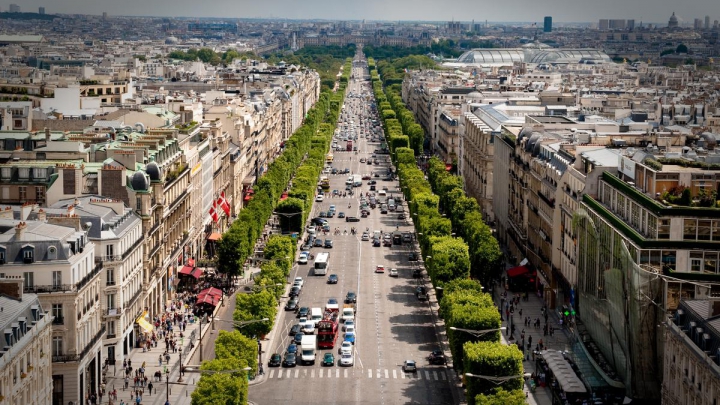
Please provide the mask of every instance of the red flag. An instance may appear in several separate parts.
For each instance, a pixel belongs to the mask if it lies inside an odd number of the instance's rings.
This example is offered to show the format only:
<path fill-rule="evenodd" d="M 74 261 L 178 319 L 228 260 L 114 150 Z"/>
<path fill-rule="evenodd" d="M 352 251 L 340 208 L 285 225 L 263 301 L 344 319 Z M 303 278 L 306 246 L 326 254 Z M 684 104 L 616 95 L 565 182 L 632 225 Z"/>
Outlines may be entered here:
<path fill-rule="evenodd" d="M 218 213 L 216 209 L 217 205 L 217 202 L 214 202 L 212 207 L 210 208 L 209 213 L 214 222 L 218 223 L 219 217 Z"/>
<path fill-rule="evenodd" d="M 221 209 L 225 212 L 226 216 L 230 217 L 230 207 L 225 197 L 225 194 L 223 190 L 218 200 L 218 203 Z"/>

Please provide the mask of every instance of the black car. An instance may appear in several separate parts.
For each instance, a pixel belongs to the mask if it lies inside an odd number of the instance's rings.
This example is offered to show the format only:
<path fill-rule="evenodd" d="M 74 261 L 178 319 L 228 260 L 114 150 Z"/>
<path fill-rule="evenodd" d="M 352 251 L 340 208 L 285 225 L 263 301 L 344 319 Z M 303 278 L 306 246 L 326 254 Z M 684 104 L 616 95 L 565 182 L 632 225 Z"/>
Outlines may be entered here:
<path fill-rule="evenodd" d="M 343 212 L 339 212 L 338 214 L 338 218 L 345 218 L 345 213 Z"/>
<path fill-rule="evenodd" d="M 307 307 L 302 307 L 298 310 L 297 315 L 298 318 L 303 317 L 307 317 L 309 314 L 310 313 L 310 309 Z M 302 327 L 299 325 L 298 325 L 298 326 Z"/>
<path fill-rule="evenodd" d="M 408 260 L 411 261 L 418 261 L 419 259 L 419 257 L 417 253 L 415 252 L 411 252 L 408 257 Z"/>
<path fill-rule="evenodd" d="M 430 364 L 437 365 L 444 365 L 446 362 L 445 356 L 441 350 L 435 350 L 428 356 L 427 360 L 428 360 Z"/>
<path fill-rule="evenodd" d="M 379 238 L 375 238 L 374 240 L 373 238 L 373 247 L 379 247 L 381 246 L 381 242 Z"/>
<path fill-rule="evenodd" d="M 296 354 L 292 353 L 286 353 L 283 361 L 282 364 L 283 367 L 296 367 L 297 363 L 297 358 Z"/>
<path fill-rule="evenodd" d="M 333 241 L 330 239 L 325 239 L 324 246 L 326 248 L 332 248 L 333 246 Z"/>
<path fill-rule="evenodd" d="M 298 333 L 294 335 L 294 338 L 293 343 L 295 343 L 297 345 L 301 344 L 302 338 L 305 335 L 302 333 Z"/>
<path fill-rule="evenodd" d="M 289 300 L 285 306 L 285 310 L 288 311 L 295 311 L 298 309 L 299 301 L 297 297 L 294 297 Z"/>
<path fill-rule="evenodd" d="M 337 284 L 338 282 L 338 276 L 335 274 L 330 274 L 328 278 L 328 284 Z"/>
<path fill-rule="evenodd" d="M 367 218 L 369 214 L 369 212 L 367 211 L 363 211 L 361 214 L 361 218 Z"/>
<path fill-rule="evenodd" d="M 413 272 L 413 277 L 416 278 L 421 278 L 422 276 L 422 270 L 420 269 L 414 269 Z"/>
<path fill-rule="evenodd" d="M 311 223 L 314 225 L 323 225 L 327 223 L 328 221 L 325 219 L 320 217 L 316 217 L 311 220 Z"/>
<path fill-rule="evenodd" d="M 333 168 L 331 171 L 332 174 L 338 174 L 338 170 L 337 168 Z"/>
<path fill-rule="evenodd" d="M 370 191 L 376 191 L 376 187 L 375 185 L 371 185 L 370 187 Z"/>
<path fill-rule="evenodd" d="M 323 245 L 323 240 L 319 238 L 318 238 L 314 240 L 313 246 L 316 247 L 322 247 Z"/>
<path fill-rule="evenodd" d="M 347 216 L 349 217 L 346 217 L 346 222 L 359 222 L 360 220 L 360 218 L 355 217 L 351 216 Z"/>
<path fill-rule="evenodd" d="M 404 213 L 400 213 L 397 218 L 400 220 L 402 220 L 406 219 L 406 217 Z"/>
<path fill-rule="evenodd" d="M 280 354 L 276 353 L 275 353 L 270 356 L 270 358 L 268 362 L 268 367 L 278 367 L 281 365 L 282 359 Z"/>
<path fill-rule="evenodd" d="M 356 292 L 350 291 L 346 294 L 345 301 L 345 303 L 356 303 L 357 297 L 355 293 Z"/>
<path fill-rule="evenodd" d="M 375 185 L 378 183 L 374 180 L 371 180 L 366 183 L 369 185 Z"/>
<path fill-rule="evenodd" d="M 292 326 L 289 333 L 289 336 L 295 336 L 296 334 L 301 332 L 301 326 L 300 324 L 296 324 Z"/>
<path fill-rule="evenodd" d="M 392 247 L 392 240 L 390 239 L 384 239 L 383 243 L 383 247 Z"/>
<path fill-rule="evenodd" d="M 289 295 L 291 298 L 296 297 L 298 297 L 300 294 L 301 289 L 298 287 L 292 287 L 290 291 Z"/>
<path fill-rule="evenodd" d="M 326 213 L 325 211 L 321 211 L 319 214 L 320 219 L 321 218 L 325 218 L 326 217 Z"/>

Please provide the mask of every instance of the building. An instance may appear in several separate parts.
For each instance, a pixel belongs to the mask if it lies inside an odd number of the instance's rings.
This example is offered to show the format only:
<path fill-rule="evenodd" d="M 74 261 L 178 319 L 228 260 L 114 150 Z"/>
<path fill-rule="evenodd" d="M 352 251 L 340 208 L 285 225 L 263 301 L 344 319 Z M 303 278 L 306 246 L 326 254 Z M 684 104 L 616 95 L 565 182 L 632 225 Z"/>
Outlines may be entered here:
<path fill-rule="evenodd" d="M 672 29 L 674 28 L 678 28 L 679 26 L 678 19 L 675 14 L 675 12 L 674 11 L 672 15 L 669 19 L 668 24 L 668 28 Z"/>
<path fill-rule="evenodd" d="M 39 7 L 38 10 L 38 14 L 43 15 L 47 14 L 46 13 L 45 7 Z"/>
<path fill-rule="evenodd" d="M 496 221 L 493 209 L 494 169 L 493 165 L 494 157 L 495 137 L 499 135 L 499 131 L 495 131 L 474 114 L 468 112 L 463 115 L 464 123 L 464 130 L 460 142 L 461 155 L 459 159 L 458 173 L 463 179 L 466 193 L 477 200 L 484 219 L 488 222 Z"/>
<path fill-rule="evenodd" d="M 101 381 L 99 373 L 102 363 L 102 341 L 105 331 L 100 311 L 102 262 L 95 262 L 95 245 L 88 237 L 91 225 L 85 224 L 70 209 L 66 214 L 56 217 L 46 217 L 38 210 L 38 220 L 23 220 L 13 219 L 15 211 L 9 207 L 0 211 L 0 260 L 4 262 L 2 268 L 5 278 L 23 281 L 23 292 L 36 294 L 43 308 L 49 309 L 52 316 L 51 349 L 47 354 L 52 362 L 52 373 L 41 377 L 52 382 L 54 403 L 65 404 L 70 402 L 83 403 L 87 395 L 98 392 Z M 20 216 L 28 216 L 36 207 L 26 203 L 19 211 Z"/>
<path fill-rule="evenodd" d="M 21 11 L 21 9 L 19 5 L 15 4 L 10 4 L 9 7 L 9 12 L 12 13 L 20 13 Z"/>
<path fill-rule="evenodd" d="M 662 394 L 662 403 L 670 405 L 715 405 L 720 394 L 720 301 L 716 298 L 682 300 L 672 318 L 665 323 L 664 338 L 665 336 Z"/>
<path fill-rule="evenodd" d="M 51 352 L 52 317 L 45 309 L 35 293 L 23 293 L 23 277 L 7 277 L 0 280 L 0 318 L 0 329 L 5 333 L 2 354 L 0 358 L 0 398 L 0 402 L 16 404 L 29 404 L 52 405 L 57 394 L 53 390 Z"/>
<path fill-rule="evenodd" d="M 552 32 L 552 17 L 550 16 L 546 16 L 545 18 L 544 16 L 544 21 L 543 32 L 548 33 Z"/>

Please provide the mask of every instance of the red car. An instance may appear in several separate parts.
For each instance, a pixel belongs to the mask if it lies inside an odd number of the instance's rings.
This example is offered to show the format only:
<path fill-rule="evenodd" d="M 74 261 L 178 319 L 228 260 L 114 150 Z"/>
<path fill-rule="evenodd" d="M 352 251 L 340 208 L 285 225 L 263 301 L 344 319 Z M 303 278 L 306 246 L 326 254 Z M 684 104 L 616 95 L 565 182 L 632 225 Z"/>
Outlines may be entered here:
<path fill-rule="evenodd" d="M 362 180 L 370 180 L 371 178 L 371 176 L 369 175 L 364 175 L 362 178 Z"/>

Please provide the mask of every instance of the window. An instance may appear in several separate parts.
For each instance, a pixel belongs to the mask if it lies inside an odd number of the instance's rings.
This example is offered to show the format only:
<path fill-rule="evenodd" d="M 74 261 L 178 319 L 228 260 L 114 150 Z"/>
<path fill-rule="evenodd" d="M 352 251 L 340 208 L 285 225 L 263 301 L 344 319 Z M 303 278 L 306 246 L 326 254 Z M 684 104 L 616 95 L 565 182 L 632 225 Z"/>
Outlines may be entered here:
<path fill-rule="evenodd" d="M 690 252 L 690 271 L 694 272 L 698 272 L 702 270 L 703 253 L 701 252 Z"/>
<path fill-rule="evenodd" d="M 112 259 L 114 255 L 114 245 L 107 245 L 106 248 L 106 256 L 108 256 L 108 260 L 112 260 Z"/>
<path fill-rule="evenodd" d="M 24 272 L 23 274 L 24 278 L 24 282 L 25 288 L 33 288 L 34 286 L 34 273 L 32 272 Z"/>
<path fill-rule="evenodd" d="M 6 260 L 5 254 L 5 250 L 1 249 L 0 250 L 0 264 L 5 264 Z"/>
<path fill-rule="evenodd" d="M 48 249 L 48 259 L 52 260 L 57 258 L 57 250 L 55 246 L 50 246 Z"/>
<path fill-rule="evenodd" d="M 22 202 L 26 201 L 27 197 L 27 187 L 25 186 L 19 186 L 18 188 L 19 196 L 19 200 Z"/>
<path fill-rule="evenodd" d="M 136 210 L 141 210 L 142 208 L 142 202 L 141 197 L 136 197 Z"/>
<path fill-rule="evenodd" d="M 107 280 L 106 284 L 109 286 L 115 285 L 114 270 L 113 268 L 108 268 L 106 272 Z"/>
<path fill-rule="evenodd" d="M 30 172 L 30 168 L 24 168 L 22 167 L 18 169 L 18 175 L 19 179 L 24 180 L 30 179 L 29 178 Z"/>
<path fill-rule="evenodd" d="M 695 240 L 697 236 L 697 220 L 693 219 L 684 219 L 684 226 L 683 239 L 688 240 Z"/>
<path fill-rule="evenodd" d="M 55 318 L 53 322 L 53 323 L 58 324 L 63 324 L 63 304 L 52 304 L 51 312 L 53 317 Z"/>
<path fill-rule="evenodd" d="M 35 196 L 36 200 L 40 201 L 44 201 L 45 199 L 45 188 L 41 186 L 36 186 L 35 189 Z"/>
<path fill-rule="evenodd" d="M 58 287 L 62 285 L 62 272 L 60 271 L 53 271 L 52 274 L 52 279 L 53 287 Z"/>
<path fill-rule="evenodd" d="M 114 294 L 108 294 L 107 297 L 107 308 L 110 309 L 115 309 L 116 307 L 116 301 L 115 303 L 116 295 Z"/>
<path fill-rule="evenodd" d="M 63 354 L 63 340 L 61 336 L 54 336 L 52 342 L 52 352 L 53 356 L 62 356 Z"/>
<path fill-rule="evenodd" d="M 25 248 L 23 251 L 23 255 L 24 263 L 33 263 L 34 261 L 34 250 L 31 248 Z"/>

